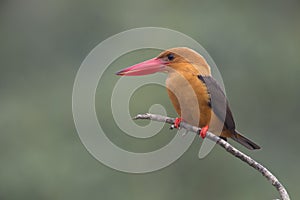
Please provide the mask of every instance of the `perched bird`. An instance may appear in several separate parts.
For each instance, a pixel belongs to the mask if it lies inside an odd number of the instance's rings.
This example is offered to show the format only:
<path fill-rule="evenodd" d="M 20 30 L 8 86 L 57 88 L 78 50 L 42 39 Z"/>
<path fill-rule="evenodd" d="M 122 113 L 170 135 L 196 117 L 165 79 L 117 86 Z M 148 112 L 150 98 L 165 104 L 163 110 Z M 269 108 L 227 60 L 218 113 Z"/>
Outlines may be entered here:
<path fill-rule="evenodd" d="M 160 72 L 166 72 L 168 75 L 166 82 L 167 91 L 173 105 L 180 118 L 176 118 L 174 126 L 178 128 L 182 120 L 190 124 L 201 128 L 200 134 L 203 139 L 208 131 L 220 136 L 223 139 L 231 138 L 251 150 L 260 149 L 258 145 L 253 142 L 239 133 L 236 129 L 235 123 L 226 97 L 223 91 L 215 79 L 211 75 L 210 67 L 204 58 L 194 50 L 184 47 L 178 47 L 164 51 L 154 58 L 140 63 L 124 69 L 116 73 L 117 75 L 124 76 L 134 76 L 145 75 Z"/>

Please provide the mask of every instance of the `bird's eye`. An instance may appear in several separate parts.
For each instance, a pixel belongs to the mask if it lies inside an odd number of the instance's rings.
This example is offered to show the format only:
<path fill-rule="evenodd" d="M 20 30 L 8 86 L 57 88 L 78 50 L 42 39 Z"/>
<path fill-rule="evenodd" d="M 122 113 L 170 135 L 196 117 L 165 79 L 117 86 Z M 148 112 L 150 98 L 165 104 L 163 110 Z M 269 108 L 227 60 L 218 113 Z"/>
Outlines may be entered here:
<path fill-rule="evenodd" d="M 174 54 L 171 53 L 167 55 L 168 60 L 172 61 L 172 59 L 173 61 L 175 57 Z"/>

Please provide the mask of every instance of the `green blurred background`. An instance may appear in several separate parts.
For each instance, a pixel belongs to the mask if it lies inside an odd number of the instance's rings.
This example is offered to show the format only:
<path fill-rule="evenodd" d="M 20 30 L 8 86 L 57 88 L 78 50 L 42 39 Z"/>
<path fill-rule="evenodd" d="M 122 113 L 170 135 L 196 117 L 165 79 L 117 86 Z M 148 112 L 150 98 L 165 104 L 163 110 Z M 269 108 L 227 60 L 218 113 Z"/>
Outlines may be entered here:
<path fill-rule="evenodd" d="M 147 26 L 157 26 L 174 29 L 190 36 L 203 45 L 213 58 L 222 74 L 228 96 L 239 129 L 263 147 L 260 151 L 251 152 L 241 147 L 241 149 L 268 167 L 285 185 L 293 199 L 300 198 L 299 185 L 300 175 L 299 142 L 300 54 L 300 2 L 296 0 L 278 1 L 187 1 L 155 0 L 146 2 L 140 1 L 101 1 L 91 0 L 85 1 L 63 0 L 44 1 L 32 0 L 23 1 L 11 0 L 1 0 L 0 5 L 0 107 L 0 136 L 0 199 L 103 199 L 107 200 L 120 199 L 126 200 L 171 199 L 270 199 L 278 197 L 277 191 L 259 173 L 227 153 L 218 146 L 205 158 L 200 161 L 197 156 L 201 140 L 196 140 L 186 153 L 176 162 L 166 168 L 152 173 L 136 175 L 119 172 L 106 167 L 92 157 L 81 143 L 74 126 L 71 107 L 72 90 L 74 79 L 81 63 L 88 53 L 99 43 L 111 35 L 131 28 Z M 124 62 L 117 61 L 105 72 L 105 78 L 99 84 L 97 95 L 97 109 L 100 122 L 113 141 L 118 145 L 133 151 L 146 151 L 158 148 L 173 138 L 167 126 L 159 135 L 146 140 L 130 138 L 119 130 L 112 119 L 110 112 L 104 112 L 110 105 L 111 89 L 118 79 L 112 72 L 155 55 L 156 51 L 149 51 L 149 55 L 124 57 Z M 153 103 L 163 103 L 168 111 L 168 115 L 176 116 L 163 87 L 145 86 L 136 91 L 130 105 L 132 115 L 141 112 L 146 112 Z M 152 95 L 154 90 L 158 96 Z"/>

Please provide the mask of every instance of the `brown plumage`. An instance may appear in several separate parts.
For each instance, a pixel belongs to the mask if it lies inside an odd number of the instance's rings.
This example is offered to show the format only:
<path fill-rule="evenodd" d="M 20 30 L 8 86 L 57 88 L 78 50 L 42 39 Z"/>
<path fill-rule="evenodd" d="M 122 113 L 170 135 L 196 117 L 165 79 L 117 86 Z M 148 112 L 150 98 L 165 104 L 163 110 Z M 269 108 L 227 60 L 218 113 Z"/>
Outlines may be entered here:
<path fill-rule="evenodd" d="M 209 66 L 204 58 L 196 52 L 188 48 L 182 47 L 169 49 L 163 52 L 157 57 L 125 69 L 117 73 L 119 75 L 143 75 L 158 72 L 167 72 L 168 76 L 166 82 L 167 92 L 176 111 L 183 121 L 196 126 L 202 127 L 209 127 L 209 131 L 225 139 L 227 138 L 231 138 L 249 149 L 259 149 L 259 146 L 239 133 L 236 129 L 235 123 L 225 95 L 218 83 L 211 75 L 210 67 Z"/>

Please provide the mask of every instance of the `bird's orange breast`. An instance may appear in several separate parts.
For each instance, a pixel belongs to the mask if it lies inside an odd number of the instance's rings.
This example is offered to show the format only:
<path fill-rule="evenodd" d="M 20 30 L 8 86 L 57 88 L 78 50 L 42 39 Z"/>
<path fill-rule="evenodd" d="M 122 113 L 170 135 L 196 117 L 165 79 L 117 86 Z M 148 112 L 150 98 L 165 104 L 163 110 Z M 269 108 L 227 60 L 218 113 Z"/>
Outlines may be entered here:
<path fill-rule="evenodd" d="M 202 127 L 209 124 L 213 113 L 209 105 L 209 95 L 206 87 L 203 82 L 199 80 L 196 74 L 190 73 L 182 73 L 174 71 L 174 72 L 169 73 L 166 83 L 168 94 L 175 109 L 179 116 L 186 122 L 195 126 Z"/>

